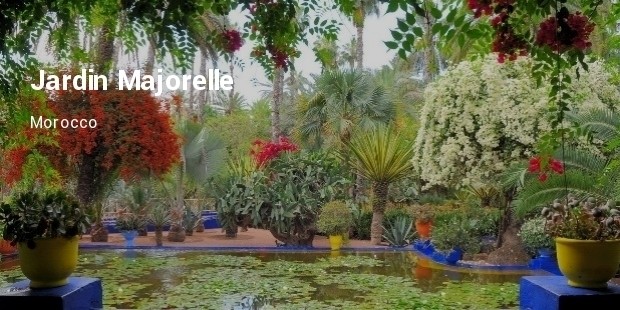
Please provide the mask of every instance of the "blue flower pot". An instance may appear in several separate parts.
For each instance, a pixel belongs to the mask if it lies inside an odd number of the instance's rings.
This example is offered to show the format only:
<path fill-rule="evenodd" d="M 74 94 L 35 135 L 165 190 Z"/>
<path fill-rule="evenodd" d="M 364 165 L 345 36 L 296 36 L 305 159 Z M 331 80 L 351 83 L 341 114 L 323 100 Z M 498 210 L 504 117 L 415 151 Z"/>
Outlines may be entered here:
<path fill-rule="evenodd" d="M 446 256 L 440 252 L 435 252 L 433 253 L 432 253 L 431 257 L 435 262 L 440 263 L 445 263 L 446 261 Z"/>
<path fill-rule="evenodd" d="M 136 230 L 133 230 L 129 231 L 122 231 L 121 233 L 123 236 L 125 240 L 125 246 L 128 247 L 133 247 L 134 245 L 134 241 L 138 233 Z"/>
<path fill-rule="evenodd" d="M 453 248 L 446 256 L 446 261 L 448 264 L 455 265 L 458 261 L 462 259 L 463 255 L 463 251 L 459 248 Z"/>

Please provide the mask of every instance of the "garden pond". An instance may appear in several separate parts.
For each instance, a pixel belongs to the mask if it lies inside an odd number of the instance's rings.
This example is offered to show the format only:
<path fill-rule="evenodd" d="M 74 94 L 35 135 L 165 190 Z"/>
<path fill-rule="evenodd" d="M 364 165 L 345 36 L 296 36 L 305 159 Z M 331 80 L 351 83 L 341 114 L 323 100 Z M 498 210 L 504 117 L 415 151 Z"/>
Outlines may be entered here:
<path fill-rule="evenodd" d="M 149 250 L 82 250 L 75 276 L 97 277 L 103 280 L 105 309 L 292 309 L 507 309 L 518 308 L 518 279 L 530 271 L 481 272 L 442 269 L 408 251 L 367 252 L 271 251 L 237 251 L 233 252 Z M 0 262 L 0 287 L 22 279 L 17 259 L 8 259 Z"/>

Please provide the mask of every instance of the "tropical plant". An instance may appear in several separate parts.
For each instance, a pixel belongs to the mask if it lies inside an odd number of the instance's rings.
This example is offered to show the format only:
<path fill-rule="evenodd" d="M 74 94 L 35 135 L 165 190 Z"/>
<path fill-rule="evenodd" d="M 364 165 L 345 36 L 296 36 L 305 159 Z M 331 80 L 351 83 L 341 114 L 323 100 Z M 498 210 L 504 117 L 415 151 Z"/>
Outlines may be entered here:
<path fill-rule="evenodd" d="M 356 42 L 355 51 L 356 51 L 355 60 L 358 70 L 363 70 L 363 54 L 364 44 L 363 35 L 365 24 L 366 16 L 372 14 L 379 16 L 380 12 L 379 5 L 378 6 L 379 1 L 375 0 L 338 0 L 339 8 L 345 14 L 350 17 L 356 29 L 355 44 Z"/>
<path fill-rule="evenodd" d="M 593 197 L 580 200 L 575 196 L 570 194 L 564 199 L 557 199 L 551 206 L 543 208 L 542 213 L 547 219 L 546 230 L 551 236 L 582 240 L 615 240 L 620 239 L 620 208 L 616 207 L 616 202 L 611 200 L 604 202 L 598 201 Z"/>
<path fill-rule="evenodd" d="M 164 226 L 169 225 L 170 221 L 170 215 L 168 205 L 164 203 L 157 203 L 151 210 L 149 217 L 149 222 L 154 226 L 155 232 L 155 238 L 157 246 L 163 246 L 163 232 Z"/>
<path fill-rule="evenodd" d="M 545 229 L 546 223 L 546 219 L 541 217 L 536 217 L 528 220 L 523 224 L 519 232 L 519 235 L 524 246 L 527 252 L 532 256 L 536 255 L 539 249 L 555 249 L 555 243 L 552 237 L 547 233 Z"/>
<path fill-rule="evenodd" d="M 116 228 L 121 231 L 136 231 L 141 228 L 145 227 L 145 220 L 133 213 L 122 213 L 117 217 L 116 222 Z"/>
<path fill-rule="evenodd" d="M 199 217 L 192 209 L 186 206 L 184 210 L 183 217 L 183 227 L 185 228 L 185 232 L 186 236 L 192 236 L 194 230 L 197 225 L 197 220 L 198 222 Z"/>
<path fill-rule="evenodd" d="M 324 153 L 301 153 L 286 153 L 271 162 L 264 171 L 260 170 L 253 172 L 250 177 L 245 179 L 243 185 L 251 189 L 248 193 L 241 214 L 250 216 L 255 227 L 263 227 L 269 230 L 277 240 L 291 246 L 311 246 L 316 230 L 316 222 L 320 207 L 329 201 L 344 198 L 346 185 L 350 182 L 345 178 L 345 174 L 335 158 Z"/>
<path fill-rule="evenodd" d="M 370 230 L 372 221 L 373 213 L 362 208 L 355 207 L 352 208 L 353 220 L 353 231 L 352 237 L 361 240 L 370 240 Z"/>
<path fill-rule="evenodd" d="M 358 129 L 367 130 L 380 123 L 386 123 L 394 118 L 394 106 L 388 99 L 383 88 L 374 84 L 372 77 L 367 73 L 360 71 L 345 71 L 329 70 L 317 77 L 315 82 L 317 91 L 313 97 L 307 101 L 301 102 L 298 112 L 299 118 L 297 131 L 301 140 L 318 148 L 324 146 L 341 148 L 343 144 L 349 142 L 354 131 Z"/>
<path fill-rule="evenodd" d="M 405 216 L 400 216 L 389 222 L 387 226 L 382 226 L 383 230 L 383 236 L 390 245 L 396 247 L 403 247 L 408 245 L 413 242 L 414 233 L 412 230 L 412 222 L 410 218 Z"/>
<path fill-rule="evenodd" d="M 35 192 L 26 192 L 20 193 L 11 198 L 8 203 L 1 203 L 0 208 L 0 221 L 4 226 L 2 234 L 4 240 L 10 241 L 12 245 L 23 242 L 31 249 L 36 248 L 36 239 L 61 237 L 70 238 L 84 234 L 90 225 L 87 217 L 77 200 L 63 191 L 41 193 Z"/>
<path fill-rule="evenodd" d="M 243 183 L 243 178 L 231 178 L 227 183 L 226 190 L 219 198 L 216 202 L 216 209 L 220 225 L 225 232 L 228 238 L 235 238 L 238 231 L 238 217 L 246 206 L 247 203 L 253 203 L 246 198 L 253 196 L 251 185 L 250 187 Z"/>
<path fill-rule="evenodd" d="M 481 248 L 480 243 L 480 237 L 476 228 L 478 219 L 465 216 L 451 218 L 449 221 L 442 221 L 434 224 L 433 231 L 432 242 L 436 249 L 443 251 L 450 251 L 453 249 L 458 248 L 466 253 L 475 254 L 479 252 Z"/>
<path fill-rule="evenodd" d="M 411 144 L 394 131 L 392 127 L 384 126 L 380 126 L 355 136 L 348 145 L 348 149 L 352 155 L 351 157 L 343 153 L 340 153 L 341 158 L 345 159 L 359 174 L 371 181 L 374 195 L 372 204 L 373 218 L 371 229 L 371 243 L 380 245 L 382 232 L 381 227 L 387 202 L 389 185 L 394 182 L 407 176 L 411 173 L 412 164 L 411 161 L 412 151 Z"/>
<path fill-rule="evenodd" d="M 324 205 L 321 209 L 316 225 L 318 230 L 328 235 L 341 235 L 348 234 L 350 228 L 353 222 L 353 217 L 350 209 L 344 201 L 331 201 Z"/>

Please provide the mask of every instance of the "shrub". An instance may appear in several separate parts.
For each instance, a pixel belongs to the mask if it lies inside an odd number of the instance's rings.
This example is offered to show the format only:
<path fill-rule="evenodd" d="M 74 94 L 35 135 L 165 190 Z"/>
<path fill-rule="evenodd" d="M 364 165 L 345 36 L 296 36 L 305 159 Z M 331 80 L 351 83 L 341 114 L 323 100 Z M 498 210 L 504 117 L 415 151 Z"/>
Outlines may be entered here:
<path fill-rule="evenodd" d="M 339 235 L 347 233 L 353 222 L 353 217 L 349 208 L 343 201 L 333 201 L 326 204 L 322 209 L 316 224 L 319 231 L 323 232 L 327 235 Z"/>
<path fill-rule="evenodd" d="M 353 238 L 361 240 L 370 240 L 370 229 L 372 221 L 372 217 L 373 215 L 371 211 L 360 210 L 358 213 L 354 214 L 353 229 Z"/>
<path fill-rule="evenodd" d="M 455 248 L 459 248 L 466 253 L 473 254 L 480 252 L 480 236 L 478 235 L 476 227 L 477 223 L 477 219 L 464 216 L 457 216 L 447 221 L 441 221 L 435 224 L 433 228 L 432 242 L 437 249 L 441 251 L 449 251 Z"/>
<path fill-rule="evenodd" d="M 411 213 L 408 209 L 401 207 L 397 207 L 399 208 L 393 208 L 386 210 L 383 221 L 382 226 L 388 226 L 395 222 L 397 218 L 404 218 L 413 223 L 413 219 Z"/>
<path fill-rule="evenodd" d="M 548 248 L 551 249 L 555 248 L 555 243 L 551 236 L 548 235 L 545 231 L 545 219 L 540 217 L 536 217 L 526 221 L 522 226 L 520 230 L 519 235 L 526 250 L 532 256 L 536 255 L 538 249 Z"/>

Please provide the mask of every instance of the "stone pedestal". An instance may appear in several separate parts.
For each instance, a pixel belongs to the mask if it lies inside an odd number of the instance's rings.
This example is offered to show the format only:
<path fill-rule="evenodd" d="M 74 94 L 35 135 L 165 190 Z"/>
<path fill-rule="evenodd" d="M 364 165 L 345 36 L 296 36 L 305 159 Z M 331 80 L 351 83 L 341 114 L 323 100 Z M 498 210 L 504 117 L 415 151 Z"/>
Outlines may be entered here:
<path fill-rule="evenodd" d="M 529 310 L 584 309 L 609 309 L 610 305 L 620 305 L 620 285 L 609 284 L 608 288 L 598 290 L 578 288 L 568 286 L 566 278 L 562 276 L 526 276 L 521 279 L 520 284 L 520 309 Z"/>
<path fill-rule="evenodd" d="M 71 277 L 68 284 L 60 287 L 45 289 L 29 289 L 29 280 L 25 280 L 0 289 L 0 308 L 5 309 L 35 309 L 58 310 L 88 310 L 103 309 L 103 302 L 102 285 L 100 280 L 95 278 Z"/>

